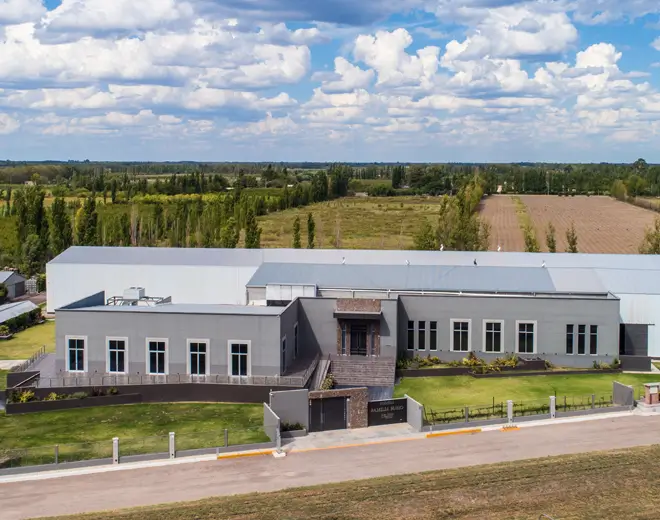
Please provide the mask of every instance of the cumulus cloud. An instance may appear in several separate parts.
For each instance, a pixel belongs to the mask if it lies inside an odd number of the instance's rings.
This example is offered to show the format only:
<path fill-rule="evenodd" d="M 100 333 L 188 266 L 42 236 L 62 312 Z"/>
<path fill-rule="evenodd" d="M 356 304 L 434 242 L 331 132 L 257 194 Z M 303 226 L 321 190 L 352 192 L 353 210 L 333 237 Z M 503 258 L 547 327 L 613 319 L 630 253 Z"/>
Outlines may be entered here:
<path fill-rule="evenodd" d="M 0 0 L 0 25 L 7 25 L 39 20 L 46 12 L 46 9 L 41 0 Z"/>
<path fill-rule="evenodd" d="M 353 52 L 355 59 L 364 63 L 376 71 L 377 75 L 377 85 L 386 86 L 396 86 L 415 85 L 430 81 L 437 71 L 439 63 L 438 56 L 440 51 L 438 47 L 430 46 L 417 50 L 416 55 L 407 54 L 406 50 L 413 42 L 412 36 L 406 29 L 400 28 L 391 32 L 385 31 L 379 31 L 374 35 L 360 35 L 355 41 Z"/>
<path fill-rule="evenodd" d="M 323 81 L 322 90 L 327 93 L 343 93 L 352 91 L 356 89 L 361 89 L 368 88 L 372 82 L 374 77 L 374 70 L 364 70 L 355 65 L 351 64 L 349 61 L 342 57 L 337 57 L 334 62 L 335 68 L 335 73 L 318 73 L 314 75 L 313 79 Z"/>

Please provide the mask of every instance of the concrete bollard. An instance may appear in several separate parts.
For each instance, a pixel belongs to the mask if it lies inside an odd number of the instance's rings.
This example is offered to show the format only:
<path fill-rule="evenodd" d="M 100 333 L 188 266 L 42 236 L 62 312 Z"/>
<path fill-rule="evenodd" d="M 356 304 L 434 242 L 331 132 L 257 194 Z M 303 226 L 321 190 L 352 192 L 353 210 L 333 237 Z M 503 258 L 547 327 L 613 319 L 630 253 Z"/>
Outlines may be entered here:
<path fill-rule="evenodd" d="M 513 401 L 508 399 L 507 404 L 507 415 L 508 423 L 511 424 L 513 423 Z"/>
<path fill-rule="evenodd" d="M 113 464 L 119 464 L 120 460 L 119 451 L 119 439 L 120 438 L 116 437 L 112 439 L 113 445 Z"/>
<path fill-rule="evenodd" d="M 229 443 L 229 436 L 228 429 L 225 429 L 224 432 L 224 446 L 225 448 L 229 446 L 228 441 Z"/>
<path fill-rule="evenodd" d="M 59 445 L 55 445 L 54 450 L 54 463 L 57 464 L 59 463 Z"/>
<path fill-rule="evenodd" d="M 169 435 L 169 458 L 173 460 L 176 456 L 176 445 L 175 432 L 170 432 Z"/>
<path fill-rule="evenodd" d="M 556 397 L 554 396 L 550 396 L 550 417 L 553 419 L 557 418 L 556 417 Z"/>

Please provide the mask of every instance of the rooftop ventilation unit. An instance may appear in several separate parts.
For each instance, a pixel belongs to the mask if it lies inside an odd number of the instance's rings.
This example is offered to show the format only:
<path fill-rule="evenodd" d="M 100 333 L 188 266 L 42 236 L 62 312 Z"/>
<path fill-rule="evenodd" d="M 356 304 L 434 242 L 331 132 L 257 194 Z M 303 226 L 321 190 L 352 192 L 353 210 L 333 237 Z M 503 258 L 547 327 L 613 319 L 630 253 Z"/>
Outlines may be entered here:
<path fill-rule="evenodd" d="M 123 291 L 123 296 L 113 296 L 107 300 L 106 304 L 110 306 L 153 306 L 167 303 L 171 303 L 171 297 L 161 298 L 163 297 L 150 297 L 146 296 L 145 288 L 140 287 L 131 287 Z"/>

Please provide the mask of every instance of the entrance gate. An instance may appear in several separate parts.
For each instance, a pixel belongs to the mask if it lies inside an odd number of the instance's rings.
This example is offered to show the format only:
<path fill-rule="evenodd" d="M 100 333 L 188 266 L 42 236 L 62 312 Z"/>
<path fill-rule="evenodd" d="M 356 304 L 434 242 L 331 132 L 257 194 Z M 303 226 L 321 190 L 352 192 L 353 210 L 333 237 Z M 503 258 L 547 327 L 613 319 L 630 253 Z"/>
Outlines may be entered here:
<path fill-rule="evenodd" d="M 325 431 L 343 429 L 347 427 L 347 397 L 333 397 L 335 398 L 313 399 L 310 400 L 310 411 L 309 432 Z"/>

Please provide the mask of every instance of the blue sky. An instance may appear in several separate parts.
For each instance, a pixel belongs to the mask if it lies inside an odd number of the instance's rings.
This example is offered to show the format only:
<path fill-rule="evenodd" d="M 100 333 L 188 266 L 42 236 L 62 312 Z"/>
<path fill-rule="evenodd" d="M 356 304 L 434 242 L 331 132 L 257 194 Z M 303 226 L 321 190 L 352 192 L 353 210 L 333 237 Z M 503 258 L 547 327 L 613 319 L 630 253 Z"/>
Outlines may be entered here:
<path fill-rule="evenodd" d="M 633 162 L 637 157 L 660 163 L 660 2 L 653 0 L 361 0 L 117 0 L 0 0 L 0 159 L 25 160 L 65 159 L 116 160 L 283 161 L 464 161 Z"/>

